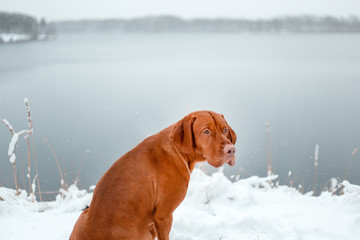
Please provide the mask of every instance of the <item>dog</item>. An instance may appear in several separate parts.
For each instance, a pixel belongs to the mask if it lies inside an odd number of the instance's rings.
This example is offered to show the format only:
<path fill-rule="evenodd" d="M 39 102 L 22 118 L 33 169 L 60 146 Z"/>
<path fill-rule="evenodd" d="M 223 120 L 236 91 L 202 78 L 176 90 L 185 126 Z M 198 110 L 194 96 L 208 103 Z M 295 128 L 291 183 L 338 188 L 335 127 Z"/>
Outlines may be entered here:
<path fill-rule="evenodd" d="M 168 240 L 173 220 L 172 214 L 185 197 L 191 173 L 197 162 L 206 161 L 215 168 L 219 167 L 227 163 L 231 166 L 235 166 L 235 150 L 236 134 L 226 121 L 223 115 L 210 111 L 198 111 L 189 114 L 176 123 L 147 138 L 133 149 L 118 159 L 100 179 L 94 191 L 92 201 L 89 207 L 83 211 L 76 223 L 70 236 L 70 240 L 114 239 L 129 240 L 152 240 L 156 238 L 160 240 Z"/>

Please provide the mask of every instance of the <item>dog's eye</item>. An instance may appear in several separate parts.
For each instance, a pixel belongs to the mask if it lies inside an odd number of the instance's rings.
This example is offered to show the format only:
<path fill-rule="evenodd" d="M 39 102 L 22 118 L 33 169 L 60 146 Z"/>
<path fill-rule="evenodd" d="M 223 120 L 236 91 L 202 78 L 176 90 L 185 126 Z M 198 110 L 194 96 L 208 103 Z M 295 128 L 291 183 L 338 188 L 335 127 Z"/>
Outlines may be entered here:
<path fill-rule="evenodd" d="M 223 130 L 225 134 L 226 132 L 227 134 L 228 129 L 226 128 Z"/>
<path fill-rule="evenodd" d="M 204 133 L 205 134 L 209 134 L 210 132 L 208 129 L 204 130 L 203 134 Z"/>

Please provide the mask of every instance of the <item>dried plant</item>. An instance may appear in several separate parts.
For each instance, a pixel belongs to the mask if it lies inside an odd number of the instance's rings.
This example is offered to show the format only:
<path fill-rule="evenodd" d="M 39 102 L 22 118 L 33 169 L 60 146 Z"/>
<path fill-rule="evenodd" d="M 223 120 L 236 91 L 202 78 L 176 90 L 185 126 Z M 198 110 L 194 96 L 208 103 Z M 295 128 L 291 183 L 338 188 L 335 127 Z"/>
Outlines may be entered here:
<path fill-rule="evenodd" d="M 314 174 L 313 191 L 313 195 L 314 197 L 316 193 L 316 189 L 317 175 L 318 167 L 319 151 L 319 145 L 317 144 L 315 145 L 314 162 Z"/>
<path fill-rule="evenodd" d="M 62 189 L 67 190 L 67 185 L 65 184 L 63 174 L 57 157 L 55 153 L 54 149 L 48 140 L 41 134 L 33 131 L 33 122 L 31 117 L 31 113 L 29 104 L 29 100 L 25 97 L 24 101 L 27 113 L 28 129 L 25 129 L 18 132 L 15 132 L 11 124 L 5 119 L 0 119 L 0 120 L 8 129 L 12 135 L 8 150 L 9 160 L 12 165 L 14 177 L 14 184 L 18 194 L 20 191 L 20 186 L 17 175 L 16 170 L 16 153 L 19 152 L 19 159 L 21 160 L 20 150 L 18 147 L 18 141 L 20 136 L 24 135 L 24 139 L 26 139 L 27 147 L 27 153 L 28 171 L 27 176 L 29 180 L 29 198 L 31 201 L 35 201 L 35 190 L 36 188 L 35 181 L 37 184 L 40 201 L 42 201 L 42 194 L 40 186 L 40 183 L 36 158 L 35 144 L 34 141 L 34 133 L 42 137 L 49 147 L 55 159 L 59 172 L 61 181 L 60 181 Z M 33 159 L 34 163 L 36 172 L 35 176 L 32 181 L 31 172 L 31 158 L 30 154 L 31 150 L 31 145 L 32 143 Z M 26 188 L 24 178 L 23 176 L 24 188 Z M 24 175 L 23 171 L 22 166 L 20 166 L 23 174 Z M 29 141 L 31 136 L 31 142 Z"/>
<path fill-rule="evenodd" d="M 359 147 L 358 147 L 353 150 L 351 155 L 349 159 L 348 165 L 345 173 L 343 181 L 344 180 L 346 180 L 348 176 L 350 169 L 352 161 L 352 160 L 358 151 Z"/>
<path fill-rule="evenodd" d="M 28 133 L 28 130 L 23 130 L 19 132 L 15 132 L 13 129 L 13 128 L 9 122 L 5 119 L 0 119 L 1 122 L 4 123 L 9 130 L 12 135 L 12 138 L 10 142 L 8 150 L 9 160 L 12 165 L 13 169 L 14 179 L 15 189 L 16 187 L 17 192 L 19 192 L 19 188 L 17 180 L 16 169 L 16 147 L 20 136 Z"/>
<path fill-rule="evenodd" d="M 50 149 L 55 160 L 57 165 L 60 177 L 60 181 L 61 187 L 62 189 L 67 190 L 67 185 L 65 183 L 64 179 L 64 175 L 61 169 L 61 167 L 58 159 L 56 153 L 55 155 L 55 151 L 53 147 L 50 143 L 47 138 L 40 133 L 36 131 L 34 133 L 42 137 L 44 142 L 47 144 Z"/>
<path fill-rule="evenodd" d="M 268 121 L 266 121 L 266 151 L 267 169 L 267 176 L 271 176 L 272 174 L 272 170 L 271 153 L 271 148 L 270 131 L 270 122 Z"/>
<path fill-rule="evenodd" d="M 33 149 L 34 162 L 35 166 L 37 183 L 39 190 L 39 197 L 41 202 L 42 200 L 42 199 L 40 183 L 38 171 L 38 169 L 36 157 L 35 147 L 33 133 L 33 122 L 31 117 L 31 113 L 29 104 L 29 100 L 26 98 L 25 97 L 24 102 L 26 107 L 28 122 L 29 136 L 27 137 L 28 161 L 28 165 L 29 183 L 31 184 L 31 178 L 30 157 L 30 141 L 29 139 L 31 135 L 31 137 Z M 31 185 L 30 186 L 30 193 L 32 193 L 32 185 Z"/>

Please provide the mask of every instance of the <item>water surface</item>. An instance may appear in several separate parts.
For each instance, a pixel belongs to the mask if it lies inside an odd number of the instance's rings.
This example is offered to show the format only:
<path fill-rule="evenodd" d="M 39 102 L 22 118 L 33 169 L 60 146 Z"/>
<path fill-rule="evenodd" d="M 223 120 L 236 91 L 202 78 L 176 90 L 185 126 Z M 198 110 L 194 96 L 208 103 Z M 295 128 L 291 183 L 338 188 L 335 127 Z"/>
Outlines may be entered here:
<path fill-rule="evenodd" d="M 287 184 L 290 169 L 297 184 L 303 184 L 312 189 L 315 144 L 320 146 L 318 177 L 319 189 L 331 177 L 343 178 L 352 150 L 360 145 L 360 35 L 324 35 L 214 34 L 96 34 L 61 35 L 55 41 L 0 45 L 0 117 L 8 119 L 18 132 L 27 126 L 23 98 L 29 97 L 35 130 L 46 136 L 54 147 L 69 182 L 74 179 L 83 159 L 85 161 L 80 172 L 80 183 L 83 188 L 95 183 L 116 159 L 135 146 L 147 136 L 157 132 L 180 119 L 190 111 L 207 109 L 223 113 L 238 136 L 236 166 L 232 169 L 227 166 L 224 171 L 229 175 L 240 174 L 243 178 L 254 174 L 266 176 L 266 164 L 265 153 L 266 145 L 265 122 L 269 119 L 271 126 L 272 160 L 274 172 L 280 175 L 281 183 Z M 59 188 L 59 178 L 55 162 L 48 147 L 42 143 L 41 137 L 35 135 L 36 149 L 42 190 L 55 190 Z M 7 150 L 11 135 L 3 125 L 0 129 L 0 182 L 6 186 L 13 186 L 12 169 L 7 156 Z M 360 156 L 355 154 L 349 176 L 349 180 L 360 185 Z M 26 147 L 21 140 L 22 161 L 25 162 Z M 20 183 L 23 183 L 20 170 Z"/>

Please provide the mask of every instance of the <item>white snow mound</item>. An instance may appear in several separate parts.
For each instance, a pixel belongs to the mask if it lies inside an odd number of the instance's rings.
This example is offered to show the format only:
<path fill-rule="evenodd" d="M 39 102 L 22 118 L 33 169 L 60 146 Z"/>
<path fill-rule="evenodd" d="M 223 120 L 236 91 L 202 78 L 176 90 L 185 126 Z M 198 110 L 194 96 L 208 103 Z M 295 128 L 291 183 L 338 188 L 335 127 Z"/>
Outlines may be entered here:
<path fill-rule="evenodd" d="M 174 219 L 170 240 L 303 240 L 350 240 L 357 239 L 360 235 L 360 186 L 353 185 L 348 182 L 344 182 L 344 196 L 334 196 L 330 193 L 324 193 L 319 197 L 299 194 L 295 189 L 284 186 L 276 188 L 270 188 L 268 181 L 276 179 L 276 177 L 265 178 L 253 177 L 232 183 L 221 172 L 215 173 L 210 177 L 196 168 L 192 174 L 186 198 L 174 213 Z M 84 190 L 80 190 L 72 184 L 67 192 L 62 190 L 63 198 L 59 195 L 54 202 L 29 202 L 24 190 L 19 196 L 15 196 L 15 191 L 2 187 L 0 189 L 0 226 L 1 239 L 68 239 L 74 225 L 83 208 L 90 203 L 92 194 Z"/>

